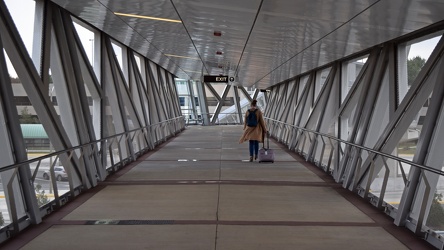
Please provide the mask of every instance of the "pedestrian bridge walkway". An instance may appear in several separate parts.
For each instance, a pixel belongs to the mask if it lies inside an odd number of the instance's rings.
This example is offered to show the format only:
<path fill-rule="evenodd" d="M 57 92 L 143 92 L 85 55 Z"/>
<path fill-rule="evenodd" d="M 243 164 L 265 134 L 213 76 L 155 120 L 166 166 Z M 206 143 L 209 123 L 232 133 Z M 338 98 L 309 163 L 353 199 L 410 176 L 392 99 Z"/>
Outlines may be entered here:
<path fill-rule="evenodd" d="M 408 230 L 395 226 L 390 218 L 354 194 L 338 185 L 326 174 L 283 146 L 271 141 L 269 146 L 276 149 L 276 160 L 273 164 L 249 162 L 248 143 L 237 144 L 242 131 L 242 126 L 194 126 L 186 128 L 183 132 L 110 177 L 95 188 L 84 193 L 58 211 L 46 217 L 42 223 L 28 229 L 8 242 L 4 247 L 11 249 L 202 249 L 232 250 L 297 249 L 433 249 Z"/>

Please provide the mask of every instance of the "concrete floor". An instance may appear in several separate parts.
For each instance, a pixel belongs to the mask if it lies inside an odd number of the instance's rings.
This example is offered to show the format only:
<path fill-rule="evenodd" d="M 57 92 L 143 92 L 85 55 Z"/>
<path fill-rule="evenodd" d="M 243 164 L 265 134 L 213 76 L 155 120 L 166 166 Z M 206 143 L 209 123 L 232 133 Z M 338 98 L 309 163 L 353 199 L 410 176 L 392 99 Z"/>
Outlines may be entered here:
<path fill-rule="evenodd" d="M 394 226 L 390 219 L 352 193 L 344 190 L 328 176 L 293 153 L 289 152 L 282 146 L 271 141 L 270 147 L 276 150 L 276 161 L 272 164 L 248 162 L 248 143 L 237 144 L 242 132 L 242 126 L 194 126 L 188 128 L 177 137 L 164 144 L 160 148 L 142 157 L 135 163 L 112 176 L 97 188 L 82 196 L 74 203 L 49 216 L 29 233 L 32 237 L 19 237 L 3 247 L 13 249 L 189 249 L 244 250 L 283 249 L 433 249 L 405 229 Z"/>

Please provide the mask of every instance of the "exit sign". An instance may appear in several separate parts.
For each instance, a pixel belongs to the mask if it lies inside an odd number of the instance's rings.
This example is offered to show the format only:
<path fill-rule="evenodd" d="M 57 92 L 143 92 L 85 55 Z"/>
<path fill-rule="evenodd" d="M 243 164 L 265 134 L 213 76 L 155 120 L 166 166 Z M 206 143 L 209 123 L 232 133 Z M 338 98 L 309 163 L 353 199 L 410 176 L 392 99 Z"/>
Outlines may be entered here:
<path fill-rule="evenodd" d="M 218 75 L 220 76 L 209 75 L 205 75 L 204 78 L 204 82 L 208 82 L 223 83 L 228 83 L 228 78 L 230 77 L 226 76 L 222 76 Z"/>

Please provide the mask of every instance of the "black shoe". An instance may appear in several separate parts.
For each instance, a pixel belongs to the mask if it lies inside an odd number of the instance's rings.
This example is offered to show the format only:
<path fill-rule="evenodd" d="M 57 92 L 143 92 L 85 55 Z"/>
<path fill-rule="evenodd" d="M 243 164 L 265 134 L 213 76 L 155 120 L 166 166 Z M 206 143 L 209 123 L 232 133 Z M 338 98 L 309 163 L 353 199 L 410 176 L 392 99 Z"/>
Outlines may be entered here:
<path fill-rule="evenodd" d="M 256 155 L 255 154 L 254 160 L 257 160 L 258 156 Z"/>
<path fill-rule="evenodd" d="M 253 156 L 250 156 L 250 160 L 248 161 L 252 162 L 253 160 Z"/>

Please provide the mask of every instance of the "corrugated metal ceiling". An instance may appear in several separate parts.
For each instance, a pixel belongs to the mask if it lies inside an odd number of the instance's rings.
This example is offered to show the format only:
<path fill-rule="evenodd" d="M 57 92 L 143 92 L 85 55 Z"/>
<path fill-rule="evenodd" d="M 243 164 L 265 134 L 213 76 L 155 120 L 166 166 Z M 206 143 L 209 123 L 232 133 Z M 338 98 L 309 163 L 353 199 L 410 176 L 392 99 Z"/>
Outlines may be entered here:
<path fill-rule="evenodd" d="M 160 65 L 181 79 L 200 79 L 202 74 L 238 76 L 238 84 L 244 86 L 255 86 L 259 88 L 266 88 L 314 68 L 433 24 L 444 19 L 444 1 L 439 0 L 262 0 L 126 0 L 51 0 L 76 16 L 87 22 Z M 123 13 L 179 20 L 183 23 L 170 22 L 117 15 L 114 13 Z M 220 31 L 222 36 L 214 36 L 214 31 Z"/>

